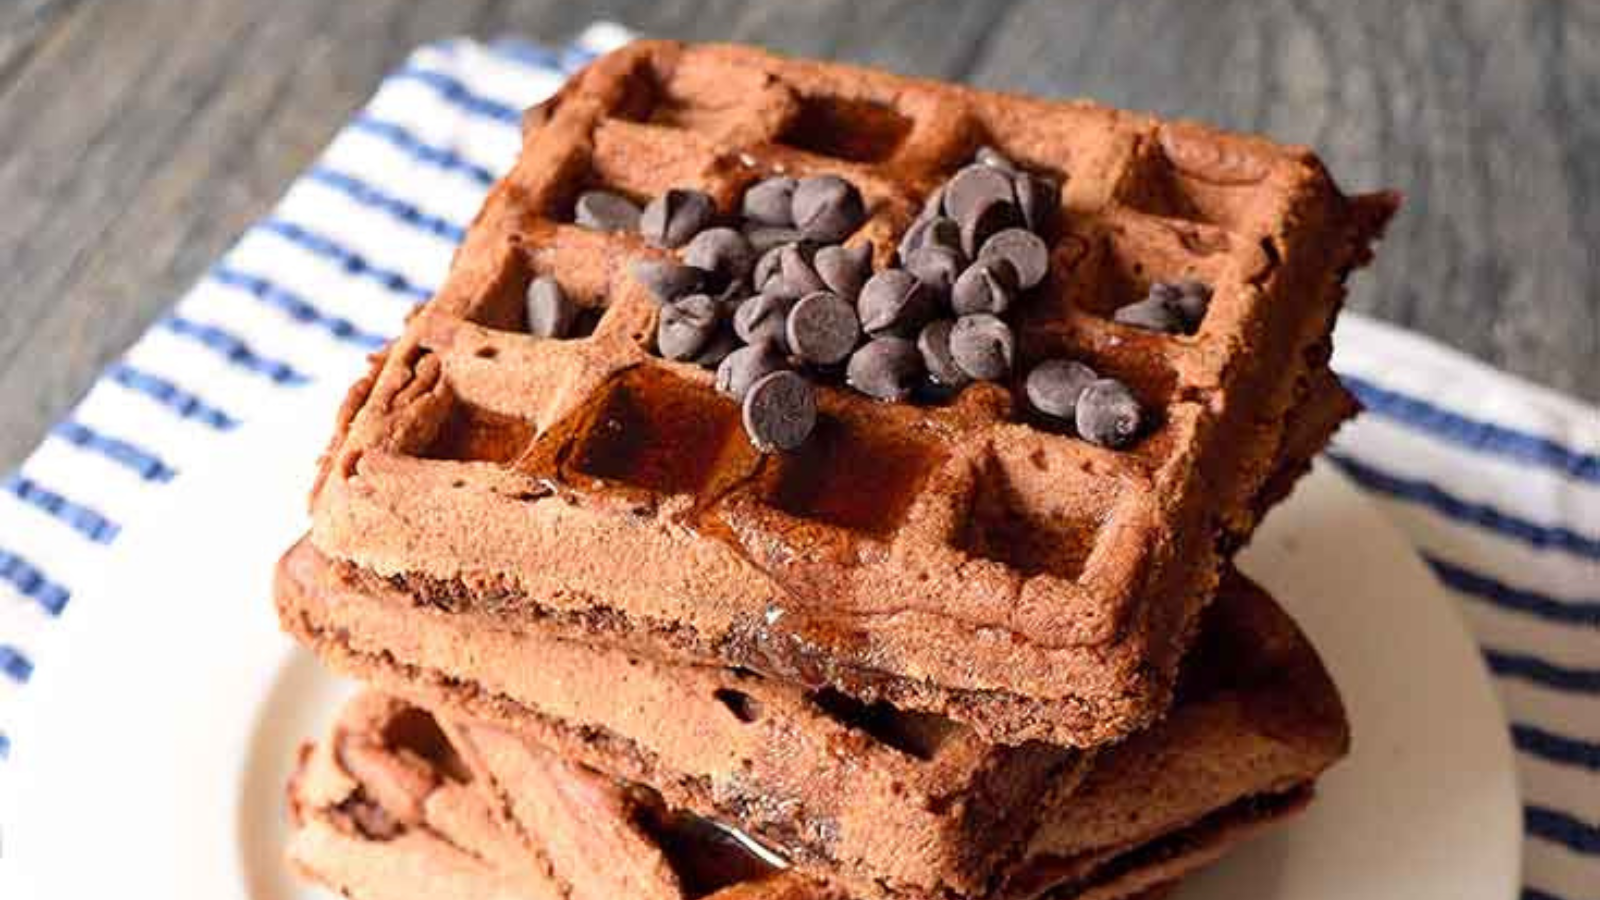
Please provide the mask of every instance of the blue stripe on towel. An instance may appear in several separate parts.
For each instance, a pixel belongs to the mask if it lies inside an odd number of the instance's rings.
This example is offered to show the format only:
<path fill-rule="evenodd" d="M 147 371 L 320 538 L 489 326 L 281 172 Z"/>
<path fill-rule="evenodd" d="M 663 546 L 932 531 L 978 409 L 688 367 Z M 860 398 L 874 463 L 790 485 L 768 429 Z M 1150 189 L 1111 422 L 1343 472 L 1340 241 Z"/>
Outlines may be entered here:
<path fill-rule="evenodd" d="M 1560 666 L 1529 655 L 1494 649 L 1485 647 L 1484 654 L 1488 665 L 1496 675 L 1521 679 L 1545 687 L 1561 691 L 1591 694 L 1600 693 L 1600 670 Z"/>
<path fill-rule="evenodd" d="M 1490 577 L 1461 567 L 1430 554 L 1422 555 L 1441 582 L 1453 590 L 1480 598 L 1502 608 L 1529 614 L 1554 623 L 1596 627 L 1600 627 L 1600 600 L 1578 599 L 1559 599 L 1540 593 L 1508 585 Z"/>
<path fill-rule="evenodd" d="M 120 526 L 93 508 L 75 502 L 19 473 L 12 473 L 3 482 L 4 490 L 21 501 L 42 511 L 67 525 L 90 540 L 99 543 L 110 543 L 120 531 Z"/>
<path fill-rule="evenodd" d="M 1591 559 L 1600 559 L 1600 539 L 1580 534 L 1560 525 L 1542 525 L 1503 512 L 1487 504 L 1464 500 L 1429 482 L 1393 475 L 1344 454 L 1329 452 L 1328 456 L 1341 466 L 1344 471 L 1366 488 L 1421 505 L 1449 518 L 1513 538 L 1539 549 L 1560 551 Z"/>
<path fill-rule="evenodd" d="M 1587 769 L 1596 772 L 1600 772 L 1600 744 L 1553 733 L 1531 725 L 1514 723 L 1511 730 L 1515 746 L 1520 750 L 1550 762 Z"/>
<path fill-rule="evenodd" d="M 218 430 L 230 430 L 238 425 L 238 420 L 223 410 L 209 404 L 193 393 L 160 376 L 134 367 L 126 363 L 120 362 L 113 364 L 105 373 L 113 382 L 151 398 L 183 418 L 200 422 Z"/>
<path fill-rule="evenodd" d="M 522 110 L 477 94 L 454 76 L 416 64 L 410 64 L 391 76 L 390 80 L 406 80 L 418 82 L 433 89 L 448 102 L 470 113 L 509 124 L 520 124 Z"/>
<path fill-rule="evenodd" d="M 261 276 L 241 271 L 219 263 L 210 273 L 210 278 L 219 284 L 240 290 L 281 311 L 297 323 L 315 327 L 340 340 L 367 350 L 375 350 L 386 342 L 385 336 L 364 330 L 345 318 L 325 312 L 304 297 Z"/>
<path fill-rule="evenodd" d="M 490 44 L 490 49 L 502 58 L 521 64 L 542 73 L 548 73 L 554 70 L 561 70 L 565 67 L 564 54 L 542 45 L 515 37 L 503 37 L 495 40 Z"/>
<path fill-rule="evenodd" d="M 19 555 L 0 547 L 0 581 L 7 582 L 23 596 L 35 601 L 53 616 L 58 616 L 71 598 L 70 591 L 45 575 L 41 570 Z"/>
<path fill-rule="evenodd" d="M 344 194 L 362 205 L 377 209 L 410 226 L 427 232 L 457 245 L 465 238 L 465 228 L 441 217 L 424 212 L 412 204 L 393 196 L 354 176 L 319 165 L 304 176 L 312 181 Z"/>
<path fill-rule="evenodd" d="M 19 650 L 8 644 L 0 644 L 0 671 L 12 680 L 18 683 L 26 683 L 31 677 L 34 668 L 32 661 Z"/>
<path fill-rule="evenodd" d="M 560 62 L 560 68 L 566 73 L 572 73 L 598 58 L 599 54 L 586 48 L 575 45 L 569 45 L 562 50 Z"/>
<path fill-rule="evenodd" d="M 288 363 L 257 354 L 242 338 L 218 326 L 189 319 L 173 313 L 160 320 L 159 326 L 177 335 L 193 340 L 220 355 L 230 363 L 253 373 L 262 375 L 279 385 L 294 386 L 307 383 L 311 380 Z"/>
<path fill-rule="evenodd" d="M 497 176 L 486 168 L 463 157 L 453 150 L 429 144 L 404 126 L 363 113 L 351 122 L 351 127 L 355 130 L 377 137 L 404 151 L 413 158 L 444 170 L 464 174 L 483 187 L 487 187 L 493 183 Z"/>
<path fill-rule="evenodd" d="M 399 272 L 374 265 L 360 254 L 345 247 L 334 239 L 295 223 L 279 218 L 270 218 L 258 224 L 257 228 L 275 234 L 315 255 L 336 263 L 345 273 L 374 281 L 391 293 L 399 294 L 412 301 L 419 302 L 428 299 L 432 293 L 431 289 L 416 285 Z"/>
<path fill-rule="evenodd" d="M 1362 403 L 1368 410 L 1471 450 L 1543 465 L 1579 480 L 1600 484 L 1600 455 L 1571 449 L 1548 438 L 1461 415 L 1421 399 L 1392 390 L 1355 376 L 1340 373 L 1340 380 Z"/>
<path fill-rule="evenodd" d="M 176 475 L 176 471 L 153 453 L 122 439 L 101 434 L 77 421 L 66 420 L 53 427 L 51 434 L 75 446 L 100 455 L 137 473 L 143 480 L 155 482 L 168 482 Z"/>
<path fill-rule="evenodd" d="M 1591 856 L 1600 855 L 1600 827 L 1587 823 L 1564 811 L 1531 804 L 1525 808 L 1524 823 L 1529 834 L 1560 844 L 1577 853 Z"/>

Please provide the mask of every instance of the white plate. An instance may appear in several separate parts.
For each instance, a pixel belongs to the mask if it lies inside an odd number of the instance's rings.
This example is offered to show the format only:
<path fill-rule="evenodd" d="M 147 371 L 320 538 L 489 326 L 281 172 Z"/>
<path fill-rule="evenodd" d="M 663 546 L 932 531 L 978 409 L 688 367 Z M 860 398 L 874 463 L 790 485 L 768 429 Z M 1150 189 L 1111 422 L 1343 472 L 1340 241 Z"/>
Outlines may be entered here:
<path fill-rule="evenodd" d="M 29 687 L 32 714 L 18 724 L 13 759 L 0 772 L 11 793 L 0 802 L 0 897 L 54 900 L 120 896 L 271 900 L 315 896 L 294 885 L 282 869 L 283 789 L 295 744 L 317 732 L 347 689 L 279 634 L 268 593 L 274 559 L 304 528 L 303 496 L 326 417 L 302 417 L 296 422 L 252 425 L 237 432 L 227 459 L 174 485 L 171 512 L 129 529 L 104 583 L 80 591 L 66 614 L 60 640 Z M 1355 751 L 1324 780 L 1309 813 L 1183 886 L 1181 899 L 1225 898 L 1510 900 L 1518 890 L 1521 826 L 1507 729 L 1478 652 L 1456 612 L 1399 534 L 1339 474 L 1321 466 L 1264 525 L 1242 564 L 1290 609 L 1323 653 L 1350 709 Z"/>

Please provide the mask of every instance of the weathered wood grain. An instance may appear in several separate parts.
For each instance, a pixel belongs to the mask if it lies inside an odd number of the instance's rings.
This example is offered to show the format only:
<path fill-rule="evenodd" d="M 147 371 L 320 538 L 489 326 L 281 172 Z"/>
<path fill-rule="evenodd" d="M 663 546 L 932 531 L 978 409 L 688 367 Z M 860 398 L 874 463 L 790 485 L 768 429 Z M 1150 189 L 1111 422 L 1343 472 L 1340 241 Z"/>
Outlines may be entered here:
<path fill-rule="evenodd" d="M 1317 146 L 1349 187 L 1397 185 L 1410 195 L 1376 276 L 1363 279 L 1351 305 L 1430 333 L 1488 361 L 1595 401 L 1600 395 L 1600 7 L 1557 0 L 1441 0 L 1398 7 L 1380 0 L 1222 0 L 1213 3 L 1023 0 L 993 3 L 823 0 L 612 0 L 594 5 L 548 0 L 455 0 L 451 3 L 206 0 L 16 0 L 0 6 L 0 394 L 0 467 L 17 462 L 108 362 L 274 200 L 388 70 L 415 44 L 447 34 L 565 36 L 603 15 L 658 35 L 755 41 L 791 52 L 870 62 L 904 71 L 1050 94 L 1080 94 L 1127 106 L 1202 118 Z"/>
<path fill-rule="evenodd" d="M 1316 147 L 1349 188 L 1395 185 L 1407 192 L 1407 207 L 1391 229 L 1379 268 L 1357 281 L 1351 306 L 1426 332 L 1492 362 L 1592 400 L 1600 397 L 1600 121 L 1600 9 L 1590 4 L 1480 0 L 1403 4 L 1318 0 L 1193 4 L 1175 1 L 1075 4 L 1026 0 L 1013 9 L 970 76 L 978 84 L 1042 91 L 1072 90 L 1125 106 L 1199 118 Z"/>

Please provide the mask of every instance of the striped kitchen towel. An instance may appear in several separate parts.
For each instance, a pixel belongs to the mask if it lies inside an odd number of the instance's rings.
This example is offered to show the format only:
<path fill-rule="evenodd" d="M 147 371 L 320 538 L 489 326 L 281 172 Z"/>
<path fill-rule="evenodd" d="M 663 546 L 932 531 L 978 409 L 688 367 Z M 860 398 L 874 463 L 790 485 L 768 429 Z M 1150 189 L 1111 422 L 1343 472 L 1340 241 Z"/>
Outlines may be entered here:
<path fill-rule="evenodd" d="M 361 370 L 364 356 L 398 330 L 407 311 L 441 282 L 455 246 L 490 184 L 519 151 L 519 111 L 557 88 L 565 74 L 628 37 L 617 26 L 599 25 L 562 51 L 512 41 L 486 46 L 459 39 L 422 47 L 395 72 L 267 218 L 254 226 L 192 290 L 113 366 L 5 485 L 0 502 L 0 752 L 29 735 L 6 733 L 36 664 L 49 665 L 52 626 L 84 576 L 116 553 L 121 525 L 139 518 L 176 478 L 205 463 L 222 435 L 254 416 L 292 412 L 328 417 L 338 392 Z M 1510 715 L 1525 799 L 1527 897 L 1575 900 L 1600 896 L 1600 411 L 1507 377 L 1422 339 L 1352 314 L 1340 323 L 1335 366 L 1369 411 L 1341 433 L 1330 454 L 1406 532 L 1471 622 Z"/>

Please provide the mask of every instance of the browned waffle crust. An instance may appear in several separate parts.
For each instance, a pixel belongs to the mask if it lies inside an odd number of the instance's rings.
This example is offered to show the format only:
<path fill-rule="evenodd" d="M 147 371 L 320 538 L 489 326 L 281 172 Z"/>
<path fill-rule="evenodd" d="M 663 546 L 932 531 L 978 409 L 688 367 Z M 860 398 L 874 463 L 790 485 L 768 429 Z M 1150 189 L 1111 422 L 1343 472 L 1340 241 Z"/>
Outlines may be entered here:
<path fill-rule="evenodd" d="M 683 813 L 669 813 L 657 793 L 617 783 L 564 761 L 537 744 L 490 726 L 446 723 L 442 733 L 419 708 L 370 694 L 351 705 L 322 749 L 308 756 L 291 794 L 298 830 L 290 852 L 304 870 L 339 887 L 363 881 L 372 900 L 390 896 L 372 888 L 385 877 L 385 854 L 404 854 L 410 868 L 429 858 L 459 856 L 454 867 L 485 881 L 503 877 L 542 890 L 552 885 L 569 895 L 668 897 L 699 896 L 741 881 L 758 896 L 873 896 L 883 885 L 849 878 L 841 868 L 801 863 L 797 871 L 773 881 L 757 863 Z M 1041 823 L 1008 877 L 978 892 L 910 891 L 903 896 L 1036 897 L 1118 897 L 1170 881 L 1216 857 L 1237 841 L 1302 806 L 1318 773 L 1345 751 L 1347 735 L 1337 696 L 1309 645 L 1272 601 L 1240 578 L 1232 578 L 1210 611 L 1178 705 L 1167 721 L 1100 755 L 1086 778 L 1046 795 Z"/>
<path fill-rule="evenodd" d="M 1070 795 L 1088 767 L 1089 755 L 1034 743 L 1014 748 L 984 743 L 971 729 L 939 717 L 852 702 L 843 696 L 719 668 L 672 664 L 535 632 L 470 628 L 457 616 L 404 601 L 404 595 L 376 596 L 304 543 L 279 566 L 278 601 L 284 623 L 334 668 L 376 687 L 456 715 L 492 723 L 557 750 L 562 756 L 659 790 L 671 804 L 739 823 L 810 871 L 827 872 L 863 896 L 981 896 L 1027 847 L 1048 798 Z M 1255 778 L 1252 768 L 1313 759 L 1319 769 L 1337 755 L 1343 739 L 1317 723 L 1342 720 L 1331 688 L 1308 646 L 1271 602 L 1240 578 L 1209 616 L 1251 635 L 1237 654 L 1202 653 L 1216 670 L 1207 676 L 1205 715 L 1177 710 L 1163 727 L 1181 728 L 1198 715 L 1202 734 L 1214 716 L 1228 728 L 1227 759 Z M 1255 692 L 1248 708 L 1218 699 L 1234 681 Z M 1150 785 L 1151 772 L 1133 772 L 1133 794 Z M 1110 840 L 1118 836 L 1115 822 L 1102 825 Z M 1262 700 L 1277 691 L 1283 710 Z M 1207 797 L 1220 807 L 1231 797 Z M 1267 659 L 1256 672 L 1249 660 Z"/>
<path fill-rule="evenodd" d="M 1146 725 L 1165 707 L 1184 640 L 1214 586 L 1221 552 L 1251 527 L 1251 504 L 1279 453 L 1285 417 L 1322 358 L 1346 273 L 1369 260 L 1368 246 L 1394 209 L 1394 196 L 1344 197 L 1309 150 L 1077 102 L 1046 102 L 728 47 L 642 42 L 599 59 L 529 117 L 522 157 L 486 200 L 442 289 L 349 397 L 313 499 L 316 546 L 441 607 L 610 640 L 655 654 L 729 664 L 966 721 L 995 741 L 1095 745 Z M 736 406 L 713 392 L 709 373 L 649 353 L 656 308 L 625 262 L 659 253 L 631 237 L 568 226 L 577 192 L 599 186 L 641 199 L 677 186 L 704 189 L 728 214 L 745 186 L 769 172 L 842 174 L 862 190 L 870 217 L 852 240 L 872 240 L 880 266 L 929 190 L 985 143 L 1064 181 L 1050 276 L 1018 319 L 1018 371 L 1049 355 L 1078 358 L 1127 383 L 1160 423 L 1128 452 L 1111 452 L 1049 430 L 1019 411 L 1005 387 L 976 384 L 947 406 L 884 405 L 836 387 L 820 390 L 821 425 L 800 453 L 762 457 L 740 435 Z M 1152 279 L 1196 275 L 1216 288 L 1205 322 L 1194 337 L 1156 335 L 1110 322 L 1109 311 L 1142 295 Z M 572 341 L 535 340 L 526 334 L 520 297 L 532 277 L 545 273 L 599 317 L 591 335 Z"/>

